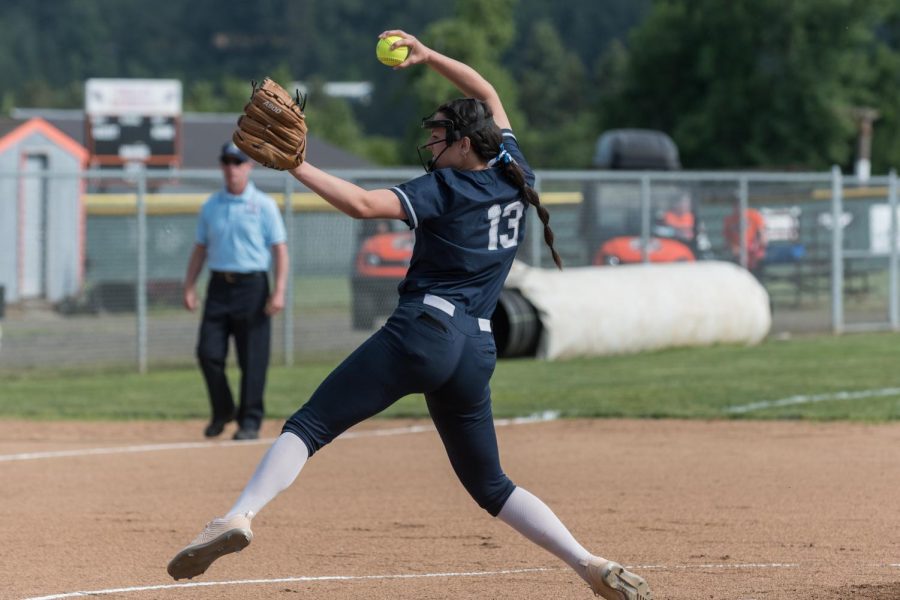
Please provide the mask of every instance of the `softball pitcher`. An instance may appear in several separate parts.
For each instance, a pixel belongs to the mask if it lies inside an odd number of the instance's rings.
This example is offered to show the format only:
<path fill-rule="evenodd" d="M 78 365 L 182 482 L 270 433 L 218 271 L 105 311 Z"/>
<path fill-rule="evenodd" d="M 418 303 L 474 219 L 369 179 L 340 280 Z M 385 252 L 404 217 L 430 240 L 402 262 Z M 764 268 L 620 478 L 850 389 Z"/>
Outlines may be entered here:
<path fill-rule="evenodd" d="M 425 175 L 389 189 L 365 190 L 304 162 L 290 171 L 297 180 L 352 218 L 397 218 L 415 230 L 416 240 L 408 274 L 399 287 L 399 304 L 384 326 L 358 348 L 325 379 L 306 404 L 287 420 L 279 437 L 261 461 L 241 495 L 224 517 L 213 519 L 195 540 L 175 555 L 167 570 L 176 580 L 200 575 L 219 557 L 246 547 L 252 539 L 251 519 L 281 491 L 291 485 L 310 456 L 352 426 L 380 412 L 405 395 L 421 392 L 458 478 L 479 506 L 567 563 L 598 595 L 609 600 L 652 600 L 647 582 L 618 564 L 586 551 L 542 500 L 512 483 L 501 468 L 492 416 L 489 382 L 497 358 L 490 320 L 519 245 L 524 238 L 526 210 L 533 206 L 542 221 L 544 238 L 561 269 L 547 213 L 532 186 L 535 178 L 519 147 L 494 86 L 469 66 L 436 52 L 401 30 L 390 30 L 379 37 L 400 36 L 394 47 L 407 46 L 410 53 L 399 69 L 423 63 L 450 81 L 467 97 L 442 104 L 422 125 L 431 134 L 420 150 L 430 154 Z"/>

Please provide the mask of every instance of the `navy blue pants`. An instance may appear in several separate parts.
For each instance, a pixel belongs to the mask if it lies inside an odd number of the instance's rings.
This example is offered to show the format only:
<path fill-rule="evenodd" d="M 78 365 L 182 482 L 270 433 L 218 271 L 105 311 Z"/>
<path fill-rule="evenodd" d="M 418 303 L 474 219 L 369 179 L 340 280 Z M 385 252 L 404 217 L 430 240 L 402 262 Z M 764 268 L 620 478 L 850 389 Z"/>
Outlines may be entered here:
<path fill-rule="evenodd" d="M 241 275 L 234 278 L 213 274 L 209 281 L 196 352 L 207 387 L 213 420 L 229 421 L 234 415 L 242 428 L 258 430 L 264 415 L 264 392 L 270 355 L 271 320 L 264 310 L 269 294 L 268 278 L 264 272 Z M 241 375 L 239 408 L 235 412 L 235 403 L 226 375 L 226 362 L 229 340 L 233 336 Z"/>
<path fill-rule="evenodd" d="M 343 361 L 321 384 L 307 403 L 288 420 L 283 429 L 300 437 L 308 448 L 310 456 L 350 427 L 378 413 L 406 395 L 423 392 L 429 411 L 448 454 L 452 466 L 463 485 L 480 506 L 496 517 L 515 487 L 501 469 L 492 415 L 489 382 L 496 363 L 496 350 L 492 333 L 480 330 L 476 319 L 457 310 L 453 317 L 434 307 L 418 302 L 407 302 L 399 306 L 384 326 Z"/>

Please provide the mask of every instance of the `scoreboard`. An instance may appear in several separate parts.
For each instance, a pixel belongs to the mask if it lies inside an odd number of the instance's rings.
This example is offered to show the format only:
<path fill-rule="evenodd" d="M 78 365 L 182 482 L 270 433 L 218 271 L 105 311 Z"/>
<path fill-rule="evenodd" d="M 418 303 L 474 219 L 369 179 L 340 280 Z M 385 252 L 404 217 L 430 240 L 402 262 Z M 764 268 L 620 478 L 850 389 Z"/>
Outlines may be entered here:
<path fill-rule="evenodd" d="M 85 88 L 85 138 L 92 166 L 121 168 L 143 163 L 149 168 L 175 169 L 181 165 L 181 129 L 182 95 L 181 82 L 176 80 L 122 79 L 88 79 Z"/>

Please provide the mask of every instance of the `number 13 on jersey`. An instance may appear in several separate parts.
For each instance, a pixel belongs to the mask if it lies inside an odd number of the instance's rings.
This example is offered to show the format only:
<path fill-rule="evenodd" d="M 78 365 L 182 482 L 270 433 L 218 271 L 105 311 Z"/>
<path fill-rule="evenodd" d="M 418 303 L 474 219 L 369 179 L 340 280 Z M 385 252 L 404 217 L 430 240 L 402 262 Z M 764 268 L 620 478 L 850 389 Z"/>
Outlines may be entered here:
<path fill-rule="evenodd" d="M 498 244 L 503 248 L 509 248 L 518 245 L 519 223 L 524 213 L 524 206 L 521 201 L 517 201 L 502 207 L 499 205 L 493 205 L 488 209 L 487 214 L 490 225 L 488 250 L 498 250 Z M 506 219 L 505 228 L 509 233 L 499 233 L 500 225 L 502 219 Z"/>

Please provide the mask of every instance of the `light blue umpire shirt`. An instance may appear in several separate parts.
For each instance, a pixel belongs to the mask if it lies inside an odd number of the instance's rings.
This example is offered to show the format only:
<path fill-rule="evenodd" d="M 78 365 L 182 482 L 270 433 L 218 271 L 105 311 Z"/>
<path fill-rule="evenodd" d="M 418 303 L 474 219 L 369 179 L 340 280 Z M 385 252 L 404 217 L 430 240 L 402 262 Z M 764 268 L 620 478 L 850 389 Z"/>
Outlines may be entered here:
<path fill-rule="evenodd" d="M 197 224 L 196 235 L 197 243 L 205 246 L 207 251 L 207 264 L 211 270 L 244 273 L 258 271 L 269 271 L 271 263 L 271 245 L 286 242 L 286 233 L 283 221 L 276 202 L 269 196 L 258 190 L 253 182 L 249 182 L 241 195 L 232 195 L 224 188 L 209 197 L 202 206 Z"/>

